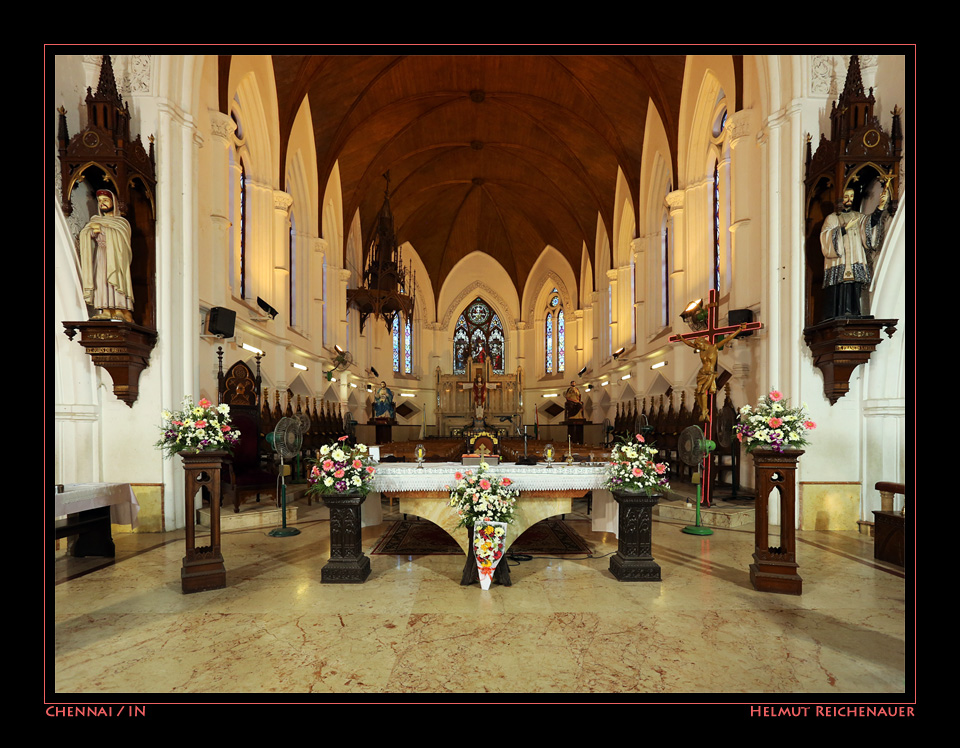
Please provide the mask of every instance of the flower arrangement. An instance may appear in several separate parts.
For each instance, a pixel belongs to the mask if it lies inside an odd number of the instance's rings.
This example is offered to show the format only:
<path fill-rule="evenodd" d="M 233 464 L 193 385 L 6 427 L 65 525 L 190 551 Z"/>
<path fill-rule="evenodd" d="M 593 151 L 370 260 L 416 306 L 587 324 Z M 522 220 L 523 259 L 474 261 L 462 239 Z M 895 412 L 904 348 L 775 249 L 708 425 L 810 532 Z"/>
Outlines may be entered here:
<path fill-rule="evenodd" d="M 739 422 L 736 427 L 738 440 L 746 444 L 748 453 L 758 448 L 769 449 L 778 452 L 802 447 L 808 443 L 806 436 L 808 431 L 817 427 L 807 414 L 805 404 L 798 408 L 791 408 L 782 393 L 773 388 L 770 393 L 763 397 L 755 408 L 745 404 L 739 411 Z"/>
<path fill-rule="evenodd" d="M 319 451 L 319 460 L 311 467 L 308 477 L 308 495 L 360 493 L 368 493 L 376 471 L 375 465 L 370 464 L 367 446 L 360 444 L 353 446 L 346 443 L 349 438 L 346 434 L 330 445 L 323 445 Z"/>
<path fill-rule="evenodd" d="M 493 522 L 489 523 L 478 523 L 475 529 L 474 542 L 474 551 L 480 574 L 492 575 L 493 570 L 502 558 L 505 546 L 506 530 L 506 523 L 500 522 Z"/>
<path fill-rule="evenodd" d="M 183 401 L 181 410 L 174 412 L 167 410 L 160 412 L 165 424 L 161 425 L 162 437 L 156 444 L 168 457 L 182 451 L 231 450 L 239 440 L 240 432 L 230 426 L 230 410 L 227 404 L 214 405 L 204 397 L 195 406 L 190 396 L 185 396 Z"/>
<path fill-rule="evenodd" d="M 605 486 L 611 490 L 626 491 L 651 495 L 669 488 L 668 473 L 668 462 L 657 462 L 657 450 L 646 442 L 642 435 L 637 434 L 634 441 L 624 441 L 614 446 L 611 452 L 608 479 Z"/>
<path fill-rule="evenodd" d="M 455 473 L 456 484 L 450 489 L 450 505 L 457 513 L 459 520 L 458 527 L 472 527 L 478 522 L 497 522 L 510 523 L 515 513 L 518 491 L 510 488 L 512 481 L 506 476 L 498 478 L 489 475 L 489 465 L 482 460 L 476 473 L 470 470 Z"/>

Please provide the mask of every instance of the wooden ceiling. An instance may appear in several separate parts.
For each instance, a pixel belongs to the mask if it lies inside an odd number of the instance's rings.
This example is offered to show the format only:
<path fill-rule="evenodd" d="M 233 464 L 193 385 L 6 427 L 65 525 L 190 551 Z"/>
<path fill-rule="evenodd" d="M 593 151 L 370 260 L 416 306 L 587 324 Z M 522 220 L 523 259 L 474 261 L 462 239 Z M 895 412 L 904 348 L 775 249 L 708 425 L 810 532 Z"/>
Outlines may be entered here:
<path fill-rule="evenodd" d="M 474 250 L 488 253 L 508 271 L 520 295 L 534 262 L 548 243 L 563 253 L 578 277 L 583 244 L 593 253 L 599 215 L 611 237 L 618 166 L 622 170 L 636 201 L 648 106 L 655 106 L 665 124 L 676 172 L 676 139 L 685 56 L 423 55 L 360 56 L 274 55 L 273 60 L 279 103 L 281 144 L 286 142 L 303 99 L 308 95 L 313 118 L 320 184 L 325 184 L 333 164 L 339 162 L 345 221 L 359 209 L 366 242 L 384 195 L 384 174 L 390 171 L 391 203 L 399 242 L 410 241 L 428 270 L 436 294 L 457 261 Z"/>

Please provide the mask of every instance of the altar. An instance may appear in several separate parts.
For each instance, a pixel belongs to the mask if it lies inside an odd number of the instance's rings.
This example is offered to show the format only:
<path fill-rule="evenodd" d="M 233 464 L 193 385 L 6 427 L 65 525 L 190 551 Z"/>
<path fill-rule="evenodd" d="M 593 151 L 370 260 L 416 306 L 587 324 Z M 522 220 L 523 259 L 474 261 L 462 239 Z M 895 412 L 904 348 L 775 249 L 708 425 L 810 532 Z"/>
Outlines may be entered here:
<path fill-rule="evenodd" d="M 618 534 L 618 506 L 609 491 L 603 487 L 608 475 L 607 465 L 558 463 L 530 465 L 502 463 L 489 467 L 487 474 L 493 477 L 508 477 L 512 482 L 511 487 L 520 491 L 514 522 L 507 529 L 507 547 L 527 529 L 543 519 L 572 512 L 572 500 L 593 492 L 591 527 L 594 531 Z M 377 468 L 373 488 L 363 505 L 361 516 L 363 527 L 382 524 L 381 495 L 397 496 L 401 513 L 417 516 L 435 523 L 451 535 L 466 553 L 468 549 L 469 534 L 466 528 L 457 528 L 458 518 L 449 505 L 449 487 L 456 482 L 455 474 L 477 468 L 453 462 L 441 463 L 424 463 L 422 467 L 407 463 L 380 464 Z"/>

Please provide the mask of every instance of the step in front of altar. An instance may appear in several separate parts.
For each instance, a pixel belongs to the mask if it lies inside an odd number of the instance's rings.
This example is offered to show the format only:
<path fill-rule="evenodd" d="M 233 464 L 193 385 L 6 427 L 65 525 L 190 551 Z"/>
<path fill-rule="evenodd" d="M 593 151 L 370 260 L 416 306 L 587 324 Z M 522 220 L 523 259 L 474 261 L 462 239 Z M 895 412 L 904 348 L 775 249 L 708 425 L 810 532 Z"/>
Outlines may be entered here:
<path fill-rule="evenodd" d="M 722 499 L 714 499 L 710 507 L 701 507 L 700 522 L 701 526 L 722 529 L 752 529 L 755 524 L 755 510 L 752 501 L 746 502 L 726 501 Z M 662 520 L 692 525 L 696 524 L 696 493 L 694 488 L 689 491 L 671 488 L 655 508 L 654 515 Z"/>
<path fill-rule="evenodd" d="M 232 504 L 224 503 L 220 511 L 220 526 L 222 531 L 226 531 L 261 528 L 273 528 L 282 526 L 283 519 L 280 507 L 275 504 L 272 496 L 264 495 L 258 503 L 252 496 L 241 505 L 238 512 L 234 512 Z M 319 517 L 318 511 L 326 514 L 326 508 L 322 506 L 322 501 L 317 499 L 312 502 L 312 510 L 307 508 L 305 494 L 306 484 L 287 485 L 286 498 L 287 510 L 286 521 L 287 525 L 297 523 L 302 511 L 309 511 L 311 520 Z M 210 507 L 205 505 L 198 513 L 198 525 L 210 529 Z"/>

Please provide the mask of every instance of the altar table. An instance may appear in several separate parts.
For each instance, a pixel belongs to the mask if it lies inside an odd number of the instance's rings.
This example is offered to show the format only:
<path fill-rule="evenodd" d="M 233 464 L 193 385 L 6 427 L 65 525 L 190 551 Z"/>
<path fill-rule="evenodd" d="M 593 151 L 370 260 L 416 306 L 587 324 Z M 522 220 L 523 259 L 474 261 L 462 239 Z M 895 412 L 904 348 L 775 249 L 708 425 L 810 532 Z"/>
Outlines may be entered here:
<path fill-rule="evenodd" d="M 520 491 L 515 519 L 507 529 L 507 547 L 528 528 L 546 518 L 572 512 L 572 500 L 593 491 L 591 530 L 618 534 L 618 506 L 609 491 L 602 487 L 608 476 L 607 465 L 555 464 L 519 465 L 515 463 L 502 463 L 488 468 L 487 475 L 493 478 L 508 477 L 512 482 L 511 488 Z M 449 504 L 450 487 L 456 483 L 455 473 L 471 470 L 476 474 L 478 468 L 452 463 L 424 463 L 422 467 L 408 463 L 388 463 L 378 465 L 372 489 L 362 507 L 361 520 L 364 527 L 382 523 L 381 494 L 399 497 L 399 512 L 421 517 L 435 523 L 449 533 L 467 554 L 470 534 L 466 528 L 456 528 L 459 519 Z"/>
<path fill-rule="evenodd" d="M 72 550 L 75 556 L 93 555 L 114 556 L 114 550 L 111 535 L 111 524 L 119 524 L 137 527 L 139 506 L 130 484 L 114 483 L 65 484 L 62 491 L 54 491 L 54 518 L 66 518 L 55 523 L 55 534 L 57 538 L 81 535 Z"/>

